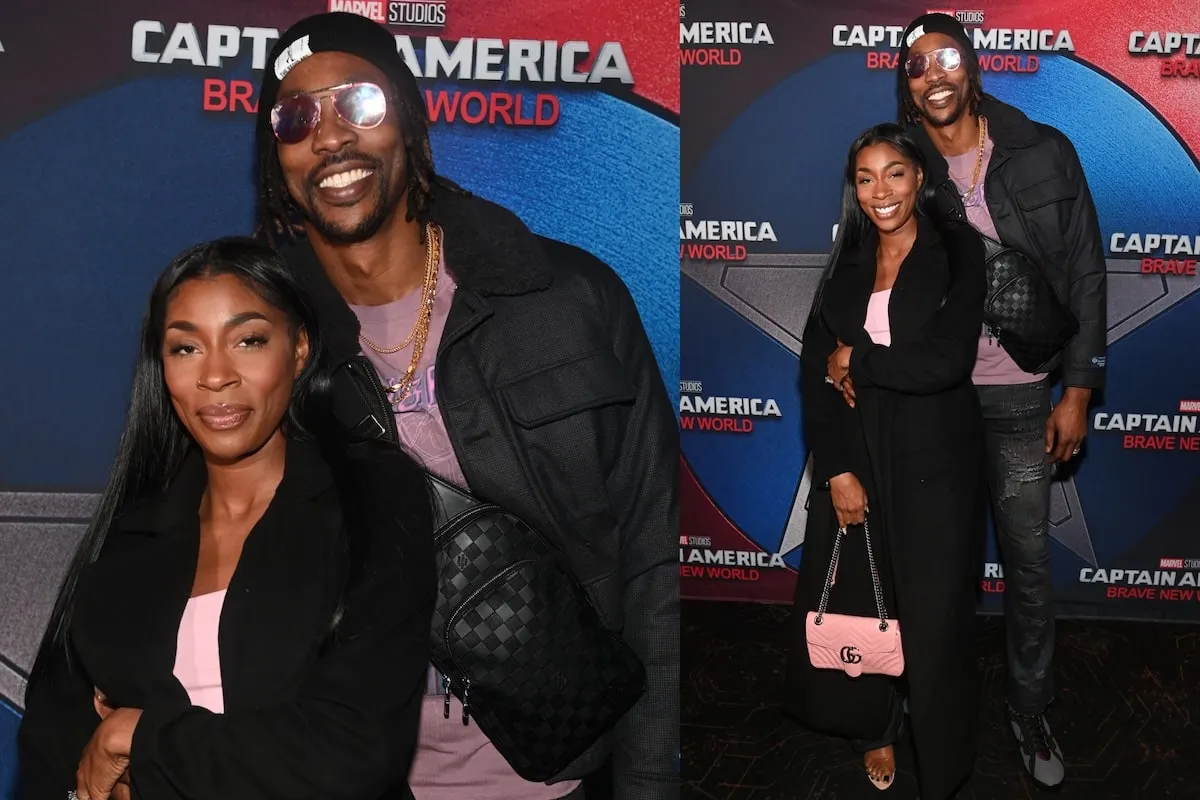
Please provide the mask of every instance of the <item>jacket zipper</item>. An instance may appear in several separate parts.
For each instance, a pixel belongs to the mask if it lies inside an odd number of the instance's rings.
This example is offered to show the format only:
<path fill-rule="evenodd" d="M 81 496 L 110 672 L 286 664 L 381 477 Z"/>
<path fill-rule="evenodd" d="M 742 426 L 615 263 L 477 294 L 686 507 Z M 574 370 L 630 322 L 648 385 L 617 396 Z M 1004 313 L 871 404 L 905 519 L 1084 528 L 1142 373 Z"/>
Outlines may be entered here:
<path fill-rule="evenodd" d="M 481 587 L 467 597 L 447 622 L 443 631 L 443 642 L 450 659 L 459 673 L 463 672 L 462 665 L 457 661 L 449 644 L 449 636 L 458 620 L 464 615 L 475 599 L 495 585 L 503 581 L 513 572 L 526 565 L 536 563 L 536 559 L 525 559 L 511 565 L 488 581 Z M 462 720 L 464 727 L 469 723 L 469 702 L 470 680 L 465 674 L 463 680 L 463 709 Z M 448 693 L 444 702 L 444 712 L 445 718 L 449 718 L 450 701 Z M 448 689 L 454 685 L 452 680 L 443 673 L 444 686 Z"/>

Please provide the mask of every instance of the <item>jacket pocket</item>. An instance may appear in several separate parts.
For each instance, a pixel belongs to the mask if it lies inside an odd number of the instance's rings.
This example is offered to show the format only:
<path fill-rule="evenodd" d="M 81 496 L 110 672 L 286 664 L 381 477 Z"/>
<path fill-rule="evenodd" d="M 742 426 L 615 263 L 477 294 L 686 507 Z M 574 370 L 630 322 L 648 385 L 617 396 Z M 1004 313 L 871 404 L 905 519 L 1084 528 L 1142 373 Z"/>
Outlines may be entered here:
<path fill-rule="evenodd" d="M 526 429 L 535 428 L 558 421 L 579 413 L 612 405 L 632 404 L 637 392 L 615 357 L 601 352 L 581 356 L 569 361 L 545 368 L 503 386 L 500 390 L 516 423 Z"/>
<path fill-rule="evenodd" d="M 1071 182 L 1058 175 L 1018 189 L 1014 193 L 1014 199 L 1024 221 L 1036 252 L 1027 254 L 1043 262 L 1040 266 L 1056 279 L 1062 271 L 1062 260 L 1066 258 L 1065 239 L 1074 202 L 1078 195 L 1078 188 Z"/>
<path fill-rule="evenodd" d="M 1044 207 L 1050 204 L 1075 199 L 1078 195 L 1077 188 L 1069 181 L 1057 176 L 1016 190 L 1015 197 L 1018 207 L 1023 211 L 1028 213 Z"/>
<path fill-rule="evenodd" d="M 532 476 L 561 519 L 578 520 L 609 511 L 605 480 L 620 454 L 629 412 L 636 397 L 636 388 L 614 355 L 603 352 L 593 352 L 560 362 L 498 387 L 501 400 L 514 424 L 517 443 Z"/>

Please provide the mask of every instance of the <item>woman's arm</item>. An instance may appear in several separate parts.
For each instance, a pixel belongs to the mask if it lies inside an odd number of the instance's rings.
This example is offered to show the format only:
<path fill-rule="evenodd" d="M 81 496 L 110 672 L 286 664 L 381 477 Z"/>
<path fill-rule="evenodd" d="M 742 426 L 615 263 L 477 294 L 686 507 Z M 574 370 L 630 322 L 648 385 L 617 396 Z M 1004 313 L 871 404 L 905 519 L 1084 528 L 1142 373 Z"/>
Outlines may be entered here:
<path fill-rule="evenodd" d="M 867 465 L 865 442 L 857 412 L 848 406 L 841 393 L 825 381 L 828 356 L 836 349 L 837 341 L 824 323 L 819 313 L 813 313 L 805 327 L 800 364 L 804 427 L 805 438 L 813 458 L 813 484 L 819 486 L 825 486 L 830 479 L 844 473 L 861 473 Z"/>
<path fill-rule="evenodd" d="M 76 787 L 76 771 L 83 751 L 100 720 L 95 710 L 92 683 L 75 657 L 69 665 L 64 648 L 59 646 L 48 656 L 45 668 L 27 688 L 24 712 L 17 736 L 18 762 L 17 800 L 40 800 L 44 798 L 65 798 L 68 792 Z"/>
<path fill-rule="evenodd" d="M 974 231 L 959 224 L 941 231 L 949 256 L 950 282 L 944 304 L 929 322 L 918 339 L 889 347 L 874 345 L 864 332 L 856 341 L 849 343 L 852 348 L 849 373 L 856 390 L 873 386 L 907 394 L 924 395 L 947 390 L 969 379 L 976 356 L 979 338 L 982 330 L 986 287 L 983 242 Z"/>
<path fill-rule="evenodd" d="M 192 707 L 178 682 L 162 687 L 146 705 L 133 733 L 129 768 L 134 800 L 221 800 L 231 797 L 254 796 L 300 800 L 318 797 L 328 800 L 375 800 L 391 785 L 405 777 L 414 747 L 429 661 L 429 635 L 435 595 L 435 571 L 431 530 L 376 532 L 368 558 L 370 576 L 350 593 L 335 639 L 309 673 L 296 699 L 283 705 L 219 714 Z"/>

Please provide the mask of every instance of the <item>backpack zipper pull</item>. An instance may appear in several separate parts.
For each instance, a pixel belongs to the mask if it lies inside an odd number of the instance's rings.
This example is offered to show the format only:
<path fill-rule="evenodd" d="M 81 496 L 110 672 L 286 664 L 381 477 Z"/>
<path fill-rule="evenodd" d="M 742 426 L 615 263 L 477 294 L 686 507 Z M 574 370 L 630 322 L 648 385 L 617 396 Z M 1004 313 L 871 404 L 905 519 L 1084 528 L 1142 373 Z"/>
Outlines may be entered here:
<path fill-rule="evenodd" d="M 442 675 L 442 686 L 444 693 L 444 718 L 449 719 L 450 715 L 450 680 L 448 676 Z"/>
<path fill-rule="evenodd" d="M 464 726 L 468 726 L 469 714 L 469 698 L 470 682 L 469 678 L 464 678 L 464 688 L 462 700 L 463 707 L 462 716 L 462 721 Z"/>

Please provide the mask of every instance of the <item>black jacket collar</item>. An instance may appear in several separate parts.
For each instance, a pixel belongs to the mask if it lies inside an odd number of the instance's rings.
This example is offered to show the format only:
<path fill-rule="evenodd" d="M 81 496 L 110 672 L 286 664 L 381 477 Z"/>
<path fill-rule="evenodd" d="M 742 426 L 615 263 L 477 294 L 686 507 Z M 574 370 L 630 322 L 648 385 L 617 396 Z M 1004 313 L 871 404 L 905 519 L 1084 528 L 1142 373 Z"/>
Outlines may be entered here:
<path fill-rule="evenodd" d="M 196 524 L 200 503 L 207 484 L 207 472 L 202 453 L 194 446 L 186 457 L 178 472 L 163 492 L 116 516 L 112 525 L 115 530 L 155 534 L 175 532 Z M 287 442 L 284 475 L 276 495 L 308 499 L 314 498 L 333 485 L 333 474 L 320 455 L 318 447 L 312 441 L 292 439 Z"/>
<path fill-rule="evenodd" d="M 876 252 L 879 242 L 879 236 L 878 229 L 871 225 L 865 237 L 860 245 L 841 258 L 842 262 L 847 265 L 870 265 L 873 275 L 876 264 Z M 936 247 L 943 241 L 937 227 L 926 214 L 917 213 L 917 236 L 909 254 Z"/>
<path fill-rule="evenodd" d="M 441 227 L 445 235 L 445 256 L 447 267 L 461 290 L 482 295 L 520 295 L 549 288 L 552 281 L 551 265 L 538 238 L 515 214 L 500 206 L 461 190 L 456 192 L 435 183 L 430 219 Z M 282 249 L 283 255 L 309 290 L 316 304 L 328 353 L 334 363 L 340 363 L 358 353 L 359 322 L 324 272 L 307 238 L 301 237 Z"/>
<path fill-rule="evenodd" d="M 1022 149 L 1034 145 L 1040 137 L 1040 133 L 1035 123 L 1028 118 L 1026 114 L 1015 107 L 1002 102 L 985 93 L 980 103 L 978 113 L 987 118 L 989 135 L 997 147 L 1005 149 Z"/>

